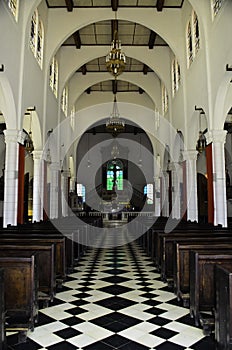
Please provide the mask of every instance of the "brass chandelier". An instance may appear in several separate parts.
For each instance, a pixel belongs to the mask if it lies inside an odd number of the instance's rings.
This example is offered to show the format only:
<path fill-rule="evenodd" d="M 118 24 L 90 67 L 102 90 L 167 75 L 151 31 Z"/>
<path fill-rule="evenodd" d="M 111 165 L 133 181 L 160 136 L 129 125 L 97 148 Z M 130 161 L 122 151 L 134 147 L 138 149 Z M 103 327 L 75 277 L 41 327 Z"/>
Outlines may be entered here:
<path fill-rule="evenodd" d="M 109 119 L 107 120 L 106 125 L 106 130 L 109 132 L 115 137 L 120 133 L 124 131 L 125 131 L 125 122 L 120 117 L 117 104 L 116 93 L 114 96 L 113 109 Z"/>
<path fill-rule="evenodd" d="M 106 59 L 106 67 L 109 72 L 113 75 L 115 79 L 124 71 L 126 63 L 126 57 L 124 53 L 121 49 L 121 42 L 118 37 L 117 24 L 116 25 L 117 21 L 116 11 L 115 14 L 115 22 L 113 40 L 112 40 L 110 52 L 107 54 Z"/>

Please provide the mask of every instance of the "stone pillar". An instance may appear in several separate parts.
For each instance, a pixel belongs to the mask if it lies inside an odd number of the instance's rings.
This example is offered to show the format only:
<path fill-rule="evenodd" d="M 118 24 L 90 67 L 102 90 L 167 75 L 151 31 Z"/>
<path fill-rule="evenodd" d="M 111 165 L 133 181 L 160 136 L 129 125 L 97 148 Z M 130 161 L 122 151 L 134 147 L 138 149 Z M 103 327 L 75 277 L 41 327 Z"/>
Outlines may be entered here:
<path fill-rule="evenodd" d="M 50 181 L 51 179 L 50 186 L 50 209 L 49 218 L 52 219 L 58 218 L 59 214 L 59 174 L 60 170 L 59 167 L 59 163 L 52 163 L 50 166 Z"/>
<path fill-rule="evenodd" d="M 7 225 L 17 226 L 17 218 L 18 196 L 18 151 L 19 147 L 18 142 L 18 130 L 10 130 L 6 129 L 4 132 L 5 136 L 6 149 L 5 162 L 5 166 L 4 189 L 4 198 L 3 221 L 3 227 L 7 227 Z"/>
<path fill-rule="evenodd" d="M 38 222 L 42 220 L 43 220 L 43 209 L 42 211 L 43 205 L 43 200 L 44 190 L 43 192 L 44 186 L 43 169 L 43 165 L 44 159 L 43 161 L 42 156 L 43 152 L 39 150 L 34 150 L 33 153 L 34 168 L 33 183 L 33 217 L 32 221 L 34 222 Z"/>
<path fill-rule="evenodd" d="M 180 164 L 176 162 L 174 162 L 170 164 L 170 166 L 172 173 L 172 218 L 175 219 L 180 219 L 181 217 L 181 201 L 180 184 L 182 181 L 183 176 L 182 175 L 182 168 Z"/>
<path fill-rule="evenodd" d="M 160 178 L 160 177 L 158 176 L 154 177 L 154 197 L 155 212 L 155 216 L 158 217 L 161 215 L 161 197 Z"/>
<path fill-rule="evenodd" d="M 197 151 L 195 150 L 186 150 L 188 151 L 183 151 L 183 156 L 186 163 L 186 184 L 185 184 L 187 191 L 186 189 L 187 203 L 187 220 L 192 221 L 198 221 L 198 211 L 197 190 L 197 170 L 196 166 L 197 156 Z"/>
<path fill-rule="evenodd" d="M 213 171 L 213 184 L 214 206 L 214 225 L 222 225 L 223 227 L 227 227 L 227 210 L 226 189 L 226 185 L 225 162 L 225 153 L 224 146 L 226 138 L 227 131 L 223 130 L 211 130 L 212 140 L 212 149 Z"/>
<path fill-rule="evenodd" d="M 62 216 L 64 217 L 68 216 L 68 210 L 69 206 L 68 204 L 69 188 L 69 182 L 70 172 L 66 170 L 67 171 L 63 171 L 61 175 L 61 194 L 62 212 Z"/>
<path fill-rule="evenodd" d="M 161 188 L 162 194 L 162 204 L 161 202 L 162 208 L 162 216 L 167 217 L 169 217 L 169 176 L 167 172 L 168 171 L 163 171 L 162 176 L 162 182 L 161 180 L 162 186 L 162 190 Z"/>

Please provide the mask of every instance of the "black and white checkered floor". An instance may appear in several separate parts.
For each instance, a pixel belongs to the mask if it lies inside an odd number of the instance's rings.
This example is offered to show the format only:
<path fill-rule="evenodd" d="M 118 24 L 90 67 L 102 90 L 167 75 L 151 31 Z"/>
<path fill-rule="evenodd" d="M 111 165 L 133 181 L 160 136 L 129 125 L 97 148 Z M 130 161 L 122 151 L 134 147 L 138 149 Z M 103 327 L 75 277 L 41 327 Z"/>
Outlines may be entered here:
<path fill-rule="evenodd" d="M 12 349 L 27 350 L 108 350 L 116 349 L 125 350 L 188 350 L 210 350 L 216 348 L 212 337 L 204 337 L 201 329 L 194 327 L 193 321 L 189 316 L 189 310 L 178 305 L 175 296 L 160 279 L 158 274 L 152 262 L 135 243 L 111 249 L 91 249 L 81 260 L 73 273 L 69 275 L 68 279 L 50 307 L 39 310 L 39 323 L 33 332 L 29 333 L 27 343 L 21 344 L 16 344 L 17 334 L 7 336 L 8 342 Z"/>

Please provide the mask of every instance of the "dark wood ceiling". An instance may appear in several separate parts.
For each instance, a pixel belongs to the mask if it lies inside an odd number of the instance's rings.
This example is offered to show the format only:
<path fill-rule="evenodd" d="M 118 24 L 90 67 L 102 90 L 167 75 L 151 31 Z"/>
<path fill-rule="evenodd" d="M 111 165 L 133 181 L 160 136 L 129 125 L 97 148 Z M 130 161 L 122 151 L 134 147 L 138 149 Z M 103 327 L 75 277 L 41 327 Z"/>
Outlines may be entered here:
<path fill-rule="evenodd" d="M 151 50 L 161 47 L 168 47 L 168 44 L 155 32 L 140 24 L 123 20 L 116 20 L 116 11 L 120 8 L 151 8 L 151 10 L 161 12 L 167 8 L 171 9 L 182 8 L 184 0 L 46 0 L 47 6 L 50 10 L 60 8 L 70 12 L 77 8 L 95 9 L 104 8 L 111 8 L 115 14 L 115 19 L 102 21 L 90 24 L 75 32 L 63 42 L 62 47 L 73 47 L 73 49 L 80 50 L 86 46 L 106 46 L 106 55 L 108 51 L 107 46 L 110 50 L 110 46 L 113 36 L 115 27 L 118 32 L 118 36 L 122 44 L 123 52 L 125 47 L 132 46 L 141 49 L 147 47 Z M 117 82 L 103 82 L 95 85 L 88 88 L 86 92 L 99 91 L 128 92 L 132 92 L 136 91 L 140 93 L 144 93 L 142 89 L 130 83 L 125 83 L 120 76 Z M 77 69 L 77 73 L 84 75 L 99 72 L 106 72 L 105 57 L 100 57 L 89 62 Z M 136 60 L 132 57 L 127 57 L 125 72 L 136 72 L 146 75 L 152 72 L 152 69 L 143 63 Z"/>

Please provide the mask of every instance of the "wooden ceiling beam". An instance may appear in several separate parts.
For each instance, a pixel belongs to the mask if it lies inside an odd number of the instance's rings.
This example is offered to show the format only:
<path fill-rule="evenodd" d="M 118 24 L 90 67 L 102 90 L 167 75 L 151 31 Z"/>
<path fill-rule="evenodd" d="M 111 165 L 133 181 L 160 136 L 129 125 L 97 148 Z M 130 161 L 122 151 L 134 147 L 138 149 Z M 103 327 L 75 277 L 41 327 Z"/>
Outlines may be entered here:
<path fill-rule="evenodd" d="M 151 31 L 150 34 L 149 41 L 148 43 L 149 49 L 153 49 L 155 42 L 155 41 L 157 34 L 153 31 Z"/>
<path fill-rule="evenodd" d="M 82 75 L 86 75 L 87 71 L 87 68 L 85 64 L 81 67 L 81 69 Z"/>
<path fill-rule="evenodd" d="M 157 0 L 157 4 L 156 5 L 158 13 L 159 11 L 160 13 L 163 9 L 164 5 L 164 0 Z"/>
<path fill-rule="evenodd" d="M 144 91 L 140 86 L 139 88 L 139 94 L 143 94 L 144 92 Z"/>
<path fill-rule="evenodd" d="M 86 93 L 89 94 L 91 93 L 91 88 L 90 87 L 86 89 Z"/>
<path fill-rule="evenodd" d="M 80 36 L 79 31 L 76 31 L 73 35 L 75 43 L 77 49 L 80 49 L 81 47 L 81 40 Z"/>
<path fill-rule="evenodd" d="M 66 5 L 67 9 L 68 12 L 72 12 L 73 10 L 74 5 L 73 0 L 65 0 Z"/>
<path fill-rule="evenodd" d="M 144 65 L 143 68 L 143 74 L 146 75 L 147 75 L 148 71 L 148 67 L 145 63 Z"/>
<path fill-rule="evenodd" d="M 118 9 L 118 0 L 111 0 L 111 6 L 113 11 L 117 11 Z"/>
<path fill-rule="evenodd" d="M 111 20 L 111 40 L 115 39 L 114 38 L 114 35 L 115 29 L 118 33 L 118 20 Z"/>
<path fill-rule="evenodd" d="M 112 91 L 114 95 L 117 94 L 117 81 L 116 80 L 112 80 Z"/>

